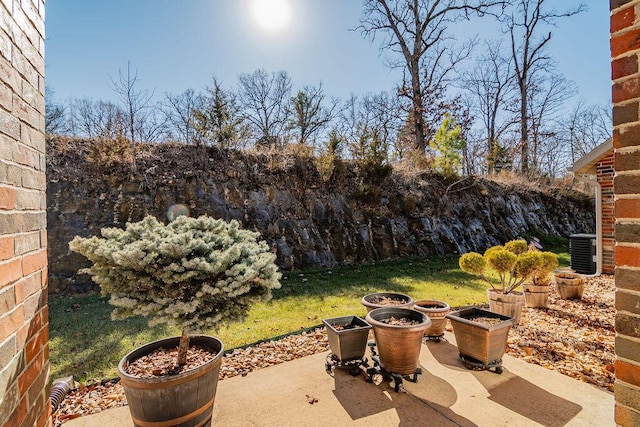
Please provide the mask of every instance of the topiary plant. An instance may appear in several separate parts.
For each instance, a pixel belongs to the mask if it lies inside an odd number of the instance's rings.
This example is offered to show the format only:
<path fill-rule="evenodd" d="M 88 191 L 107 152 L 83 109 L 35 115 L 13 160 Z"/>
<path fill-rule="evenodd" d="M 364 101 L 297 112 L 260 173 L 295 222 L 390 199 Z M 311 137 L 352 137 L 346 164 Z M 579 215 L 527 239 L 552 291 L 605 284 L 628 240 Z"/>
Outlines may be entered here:
<path fill-rule="evenodd" d="M 103 295 L 110 295 L 109 303 L 115 306 L 111 318 L 118 319 L 136 315 L 148 316 L 150 325 L 165 323 L 174 325 L 182 329 L 177 361 L 178 366 L 185 365 L 190 333 L 213 328 L 244 319 L 253 302 L 270 300 L 272 289 L 279 288 L 281 275 L 274 263 L 275 257 L 265 242 L 257 240 L 259 233 L 241 229 L 238 221 L 227 222 L 205 216 L 193 219 L 182 215 L 165 226 L 152 216 L 147 216 L 142 221 L 127 224 L 125 229 L 102 228 L 102 237 L 95 236 L 87 238 L 75 237 L 69 244 L 70 249 L 83 255 L 92 262 L 92 266 L 79 271 L 89 274 L 100 287 Z"/>
<path fill-rule="evenodd" d="M 522 284 L 529 278 L 533 277 L 535 282 L 537 276 L 541 280 L 557 267 L 557 256 L 549 252 L 528 251 L 528 246 L 525 240 L 515 240 L 507 243 L 503 246 L 495 246 L 486 250 L 483 256 L 473 251 L 462 255 L 459 261 L 459 265 L 462 270 L 471 274 L 478 275 L 488 282 L 495 291 L 507 294 Z M 494 270 L 498 275 L 502 287 L 498 288 L 486 277 L 485 272 L 487 268 Z M 553 264 L 552 257 L 555 257 L 555 266 L 551 268 Z"/>
<path fill-rule="evenodd" d="M 551 283 L 551 279 L 553 271 L 557 269 L 559 265 L 558 258 L 556 254 L 546 251 L 548 252 L 532 252 L 539 254 L 541 259 L 540 263 L 538 267 L 532 276 L 533 285 L 540 286 L 547 286 Z"/>

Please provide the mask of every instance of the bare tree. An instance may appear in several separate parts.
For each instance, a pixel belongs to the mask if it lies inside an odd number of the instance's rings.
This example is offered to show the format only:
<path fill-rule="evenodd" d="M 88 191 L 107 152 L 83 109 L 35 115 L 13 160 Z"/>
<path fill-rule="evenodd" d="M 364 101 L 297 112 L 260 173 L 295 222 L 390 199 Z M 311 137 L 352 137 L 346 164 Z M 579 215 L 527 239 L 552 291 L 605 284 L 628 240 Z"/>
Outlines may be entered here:
<path fill-rule="evenodd" d="M 572 163 L 589 152 L 612 136 L 612 110 L 611 105 L 586 104 L 584 100 L 580 100 L 569 114 L 567 119 L 563 121 L 564 129 L 564 133 L 569 135 L 569 145 L 571 149 L 571 161 Z"/>
<path fill-rule="evenodd" d="M 514 10 L 504 18 L 511 42 L 511 52 L 514 63 L 516 81 L 519 89 L 520 107 L 519 115 L 520 133 L 521 172 L 528 175 L 530 154 L 529 147 L 530 134 L 529 129 L 529 112 L 528 108 L 530 93 L 529 85 L 534 75 L 539 73 L 543 74 L 550 59 L 547 55 L 546 48 L 552 37 L 551 30 L 539 37 L 539 33 L 554 25 L 559 18 L 573 16 L 587 9 L 583 2 L 572 8 L 561 11 L 544 9 L 545 3 L 549 4 L 548 0 L 515 0 Z"/>
<path fill-rule="evenodd" d="M 336 97 L 325 101 L 326 96 L 321 82 L 317 87 L 307 86 L 298 91 L 296 95 L 291 99 L 291 104 L 292 114 L 290 118 L 288 128 L 294 132 L 297 138 L 299 144 L 307 144 L 311 138 L 315 136 L 326 127 L 335 119 L 339 112 L 339 101 Z"/>
<path fill-rule="evenodd" d="M 97 137 L 111 139 L 115 139 L 124 135 L 125 129 L 125 125 L 124 112 L 116 105 L 110 102 L 100 100 L 96 101 L 89 98 L 82 98 L 80 99 L 73 99 L 70 103 L 70 131 L 76 135 L 83 135 L 89 137 Z"/>
<path fill-rule="evenodd" d="M 58 135 L 64 133 L 67 129 L 67 124 L 66 109 L 64 105 L 56 102 L 53 97 L 55 92 L 47 86 L 45 89 L 45 133 L 48 135 Z"/>
<path fill-rule="evenodd" d="M 136 139 L 136 135 L 143 133 L 138 129 L 145 124 L 145 111 L 148 107 L 153 95 L 146 90 L 139 90 L 135 87 L 138 80 L 138 71 L 131 73 L 130 62 L 128 60 L 126 75 L 119 68 L 117 81 L 109 76 L 111 89 L 119 96 L 124 106 L 125 113 L 126 133 L 131 143 L 133 156 L 132 157 L 132 167 L 134 172 L 136 168 L 136 149 L 135 145 Z"/>
<path fill-rule="evenodd" d="M 362 108 L 368 112 L 369 122 L 370 127 L 376 130 L 379 138 L 383 145 L 390 148 L 396 146 L 398 132 L 402 126 L 406 114 L 401 107 L 399 97 L 388 92 L 381 92 L 377 93 L 367 93 L 362 98 Z"/>
<path fill-rule="evenodd" d="M 403 68 L 408 75 L 399 92 L 410 101 L 410 116 L 414 137 L 414 148 L 423 151 L 427 146 L 429 138 L 425 134 L 425 109 L 429 104 L 427 98 L 429 94 L 441 93 L 448 82 L 448 76 L 460 61 L 468 56 L 471 50 L 471 44 L 461 47 L 455 47 L 452 36 L 447 32 L 448 26 L 455 22 L 468 19 L 473 15 L 481 16 L 491 12 L 496 6 L 503 6 L 504 1 L 498 0 L 366 0 L 360 26 L 358 28 L 364 36 L 374 39 L 378 34 L 383 37 L 381 49 L 391 51 L 402 59 L 390 65 Z"/>
<path fill-rule="evenodd" d="M 195 92 L 193 89 L 188 89 L 179 95 L 165 94 L 165 103 L 162 108 L 162 112 L 167 121 L 170 126 L 170 133 L 172 137 L 181 140 L 188 144 L 192 144 L 196 142 L 196 112 L 199 111 L 203 103 L 203 97 Z"/>
<path fill-rule="evenodd" d="M 385 92 L 378 93 L 368 93 L 359 98 L 353 94 L 343 103 L 337 122 L 337 138 L 342 141 L 350 157 L 358 164 L 378 167 L 389 163 L 390 149 L 396 141 L 403 122 L 404 114 L 398 106 L 398 97 Z"/>
<path fill-rule="evenodd" d="M 259 136 L 258 142 L 270 145 L 281 144 L 289 115 L 289 104 L 291 89 L 291 79 L 285 71 L 268 74 L 264 69 L 259 69 L 250 74 L 240 74 L 239 79 L 240 86 L 239 95 L 239 101 L 246 118 L 254 127 Z"/>
<path fill-rule="evenodd" d="M 543 152 L 548 151 L 555 145 L 559 130 L 556 124 L 559 120 L 564 120 L 564 113 L 563 108 L 566 101 L 576 93 L 576 85 L 567 80 L 564 76 L 553 70 L 549 70 L 549 74 L 544 77 L 540 76 L 529 83 L 530 96 L 528 100 L 529 122 L 529 166 L 532 171 L 540 172 L 540 160 Z"/>
<path fill-rule="evenodd" d="M 491 174 L 495 171 L 496 156 L 499 150 L 501 135 L 515 123 L 513 116 L 506 111 L 509 105 L 514 101 L 515 91 L 515 82 L 513 74 L 511 58 L 502 56 L 502 47 L 500 42 L 486 42 L 484 53 L 472 69 L 464 74 L 462 81 L 464 88 L 470 92 L 474 98 L 471 107 L 482 123 L 486 145 L 486 153 L 487 173 Z"/>
<path fill-rule="evenodd" d="M 135 128 L 137 129 L 137 137 L 138 141 L 153 142 L 166 141 L 170 134 L 170 129 L 163 113 L 162 112 L 162 103 L 155 103 L 153 106 L 149 105 L 142 113 L 137 115 Z"/>

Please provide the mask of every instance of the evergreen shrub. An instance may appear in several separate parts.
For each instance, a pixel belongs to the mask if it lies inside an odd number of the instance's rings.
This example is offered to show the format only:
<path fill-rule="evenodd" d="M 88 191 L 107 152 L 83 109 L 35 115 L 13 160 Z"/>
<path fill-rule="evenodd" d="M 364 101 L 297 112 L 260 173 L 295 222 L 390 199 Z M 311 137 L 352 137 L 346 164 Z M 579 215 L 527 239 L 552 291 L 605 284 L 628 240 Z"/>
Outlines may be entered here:
<path fill-rule="evenodd" d="M 188 347 L 188 335 L 245 319 L 251 305 L 258 301 L 268 301 L 271 297 L 271 290 L 279 287 L 280 274 L 274 262 L 275 256 L 264 241 L 258 241 L 259 233 L 242 229 L 237 221 L 227 222 L 205 216 L 194 218 L 180 216 L 166 226 L 151 215 L 140 221 L 126 224 L 125 229 L 105 228 L 101 230 L 102 237 L 95 236 L 87 238 L 76 236 L 69 244 L 70 249 L 83 255 L 92 262 L 92 266 L 79 272 L 89 274 L 100 287 L 102 294 L 110 296 L 109 302 L 115 307 L 111 318 L 119 319 L 137 315 L 148 316 L 150 325 L 165 323 L 182 328 L 181 350 Z M 180 354 L 178 364 L 182 362 Z"/>

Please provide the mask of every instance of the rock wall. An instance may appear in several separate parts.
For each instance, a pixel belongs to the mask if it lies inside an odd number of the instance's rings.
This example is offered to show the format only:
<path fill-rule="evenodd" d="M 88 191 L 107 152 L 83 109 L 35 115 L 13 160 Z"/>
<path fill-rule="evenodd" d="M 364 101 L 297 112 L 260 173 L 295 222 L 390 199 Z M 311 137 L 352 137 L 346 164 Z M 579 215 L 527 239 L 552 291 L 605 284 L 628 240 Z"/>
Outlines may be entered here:
<path fill-rule="evenodd" d="M 136 173 L 132 173 L 130 164 L 114 160 L 113 149 L 105 142 L 57 139 L 49 141 L 47 190 L 50 288 L 54 291 L 82 291 L 94 287 L 86 276 L 74 274 L 87 263 L 82 257 L 69 251 L 68 242 L 76 235 L 86 236 L 98 233 L 104 226 L 122 226 L 128 221 L 137 221 L 149 213 L 165 220 L 168 209 L 175 204 L 187 205 L 192 216 L 207 214 L 214 217 L 239 220 L 245 228 L 258 230 L 277 254 L 277 261 L 282 269 L 299 269 L 357 263 L 408 256 L 432 256 L 480 250 L 525 234 L 541 234 L 562 236 L 594 230 L 594 203 L 582 194 L 554 189 L 540 191 L 473 178 L 455 182 L 432 175 L 417 176 L 409 180 L 396 174 L 384 179 L 360 176 L 347 166 L 324 182 L 311 160 L 282 155 L 262 156 L 169 144 L 142 147 L 137 154 Z"/>

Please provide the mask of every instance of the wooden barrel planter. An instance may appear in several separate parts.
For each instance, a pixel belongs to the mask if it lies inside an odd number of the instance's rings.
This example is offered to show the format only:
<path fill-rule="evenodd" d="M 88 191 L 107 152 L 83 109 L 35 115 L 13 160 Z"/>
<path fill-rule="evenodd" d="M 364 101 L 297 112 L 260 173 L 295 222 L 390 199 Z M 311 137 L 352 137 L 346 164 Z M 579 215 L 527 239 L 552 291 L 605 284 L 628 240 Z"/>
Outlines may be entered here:
<path fill-rule="evenodd" d="M 523 292 L 513 291 L 507 294 L 503 294 L 502 292 L 498 292 L 493 289 L 487 289 L 490 311 L 510 317 L 514 319 L 515 324 L 517 324 L 521 316 L 522 309 L 525 304 L 525 298 Z"/>
<path fill-rule="evenodd" d="M 365 295 L 360 302 L 366 307 L 368 313 L 374 309 L 385 307 L 391 307 L 411 309 L 414 305 L 414 300 L 409 296 L 401 293 L 381 292 Z"/>
<path fill-rule="evenodd" d="M 525 298 L 525 302 L 527 307 L 536 308 L 544 308 L 548 306 L 549 285 L 543 286 L 538 286 L 530 284 L 524 284 L 523 286 Z"/>
<path fill-rule="evenodd" d="M 210 426 L 218 379 L 224 349 L 221 341 L 215 337 L 203 336 L 191 336 L 190 345 L 197 345 L 210 349 L 216 356 L 205 364 L 180 374 L 149 378 L 137 378 L 126 373 L 126 367 L 133 361 L 149 354 L 159 348 L 177 348 L 181 337 L 174 337 L 156 341 L 145 345 L 127 354 L 120 362 L 118 366 L 121 381 L 127 400 L 133 422 L 136 427 L 191 427 Z"/>
<path fill-rule="evenodd" d="M 554 275 L 556 283 L 556 289 L 561 299 L 581 299 L 583 294 L 585 279 L 579 274 L 571 272 L 556 272 Z"/>

